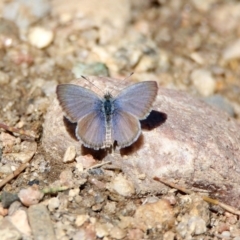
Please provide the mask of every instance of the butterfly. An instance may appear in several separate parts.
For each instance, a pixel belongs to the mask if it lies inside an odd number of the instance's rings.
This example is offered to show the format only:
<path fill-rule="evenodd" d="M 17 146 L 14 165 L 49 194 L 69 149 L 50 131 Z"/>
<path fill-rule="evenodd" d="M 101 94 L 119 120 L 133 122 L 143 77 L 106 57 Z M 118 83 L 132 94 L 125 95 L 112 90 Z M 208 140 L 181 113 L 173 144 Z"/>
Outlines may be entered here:
<path fill-rule="evenodd" d="M 75 134 L 79 141 L 86 147 L 91 148 L 96 150 L 113 146 L 115 141 L 116 141 L 120 149 L 131 145 L 138 139 L 141 133 L 141 128 L 139 120 L 143 120 L 149 115 L 154 101 L 157 95 L 158 87 L 156 81 L 144 81 L 132 85 L 124 89 L 115 97 L 108 93 L 101 97 L 89 89 L 73 84 L 58 84 L 56 92 L 60 105 L 65 113 L 67 118 L 70 122 L 77 123 Z"/>

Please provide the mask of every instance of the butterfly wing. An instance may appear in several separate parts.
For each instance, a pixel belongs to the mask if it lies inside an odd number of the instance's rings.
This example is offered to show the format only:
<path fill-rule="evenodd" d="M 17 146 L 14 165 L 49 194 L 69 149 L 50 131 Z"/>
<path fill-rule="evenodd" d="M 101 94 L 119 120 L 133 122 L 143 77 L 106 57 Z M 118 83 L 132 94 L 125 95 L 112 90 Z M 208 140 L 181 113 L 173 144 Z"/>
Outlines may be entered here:
<path fill-rule="evenodd" d="M 56 90 L 58 100 L 59 100 L 61 106 L 66 114 L 68 119 L 72 122 L 77 122 L 79 119 L 93 111 L 93 109 L 99 108 L 99 105 L 101 105 L 101 99 L 93 92 L 77 85 L 69 84 L 61 84 L 57 86 L 57 92 Z"/>
<path fill-rule="evenodd" d="M 140 124 L 138 119 L 130 113 L 123 111 L 119 108 L 118 111 L 114 111 L 112 118 L 112 134 L 113 140 L 117 140 L 118 146 L 123 147 L 125 147 L 130 145 L 137 140 L 141 132 Z"/>
<path fill-rule="evenodd" d="M 105 146 L 106 133 L 105 118 L 103 113 L 100 108 L 99 110 L 94 109 L 96 110 L 88 114 L 83 117 L 78 121 L 76 131 L 76 135 L 79 140 L 82 141 L 83 145 L 90 148 L 96 149 L 104 148 Z"/>
<path fill-rule="evenodd" d="M 79 140 L 86 146 L 94 149 L 98 149 L 104 147 L 106 135 L 105 118 L 104 114 L 102 110 L 102 100 L 93 92 L 89 90 L 79 86 L 71 84 L 61 84 L 57 86 L 57 96 L 61 106 L 66 114 L 70 121 L 77 122 L 76 135 Z"/>
<path fill-rule="evenodd" d="M 149 113 L 150 113 L 152 105 L 157 95 L 158 87 L 156 82 L 154 81 L 146 81 L 134 84 L 129 87 L 125 88 L 116 98 L 114 102 L 116 110 L 117 109 L 124 109 L 125 112 L 128 112 L 135 116 L 139 119 L 141 120 L 146 118 Z"/>

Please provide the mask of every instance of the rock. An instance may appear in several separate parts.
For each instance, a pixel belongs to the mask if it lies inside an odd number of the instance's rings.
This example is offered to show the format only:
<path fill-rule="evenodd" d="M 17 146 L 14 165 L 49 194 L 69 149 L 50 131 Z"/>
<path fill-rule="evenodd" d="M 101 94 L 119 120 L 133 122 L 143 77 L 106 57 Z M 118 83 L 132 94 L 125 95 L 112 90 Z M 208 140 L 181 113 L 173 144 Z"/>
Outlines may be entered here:
<path fill-rule="evenodd" d="M 41 27 L 33 27 L 35 28 L 31 28 L 28 35 L 28 39 L 31 45 L 36 47 L 40 49 L 42 49 L 50 45 L 53 40 L 54 35 L 52 31 Z"/>
<path fill-rule="evenodd" d="M 56 98 L 52 103 L 46 115 L 43 130 L 42 146 L 46 153 L 45 157 L 47 160 L 61 163 L 64 154 L 68 146 L 76 146 L 77 156 L 90 154 L 96 159 L 111 160 L 113 164 L 121 169 L 133 183 L 137 192 L 161 192 L 166 190 L 166 186 L 157 182 L 152 180 L 154 176 L 163 177 L 172 181 L 178 180 L 188 188 L 197 187 L 208 191 L 212 197 L 216 197 L 217 199 L 233 206 L 239 206 L 240 202 L 240 192 L 239 188 L 240 178 L 240 126 L 238 122 L 222 111 L 213 108 L 202 101 L 196 99 L 184 92 L 162 88 L 159 88 L 158 95 L 153 108 L 154 110 L 147 119 L 141 122 L 142 126 L 143 132 L 139 139 L 132 146 L 120 150 L 120 152 L 116 149 L 112 156 L 103 151 L 95 151 L 84 147 L 78 142 L 74 136 L 74 131 L 66 130 L 63 120 L 63 113 Z M 101 89 L 121 89 L 130 83 L 129 82 L 116 79 L 105 78 L 104 80 L 94 77 L 90 77 L 90 80 L 95 82 Z M 77 83 L 94 89 L 94 87 L 83 81 L 76 80 L 72 83 Z M 139 178 L 142 174 L 146 174 L 144 179 Z M 114 90 L 112 95 L 117 95 Z"/>
<path fill-rule="evenodd" d="M 2 16 L 3 14 L 3 17 L 14 22 L 18 25 L 19 28 L 25 29 L 31 24 L 37 21 L 46 15 L 50 10 L 50 5 L 48 0 L 37 0 L 33 1 L 23 0 L 14 0 L 10 2 L 9 2 L 4 6 Z"/>
<path fill-rule="evenodd" d="M 35 185 L 25 189 L 21 189 L 19 193 L 18 192 L 18 196 L 21 202 L 26 206 L 30 206 L 36 204 L 43 198 L 44 194 L 40 191 L 36 185 Z"/>
<path fill-rule="evenodd" d="M 76 154 L 76 150 L 74 146 L 69 146 L 66 151 L 63 158 L 63 162 L 66 163 L 72 162 L 75 158 Z"/>
<path fill-rule="evenodd" d="M 118 227 L 114 226 L 110 231 L 110 236 L 114 239 L 123 239 L 126 235 L 126 234 L 125 230 L 122 229 Z"/>
<path fill-rule="evenodd" d="M 76 78 L 81 78 L 81 76 L 97 75 L 98 76 L 109 76 L 109 72 L 107 67 L 105 64 L 101 63 L 93 63 L 89 64 L 81 63 L 76 63 L 73 67 L 72 71 L 73 73 Z"/>
<path fill-rule="evenodd" d="M 224 2 L 221 4 L 219 4 L 212 9 L 210 15 L 210 20 L 209 22 L 215 30 L 222 34 L 226 34 L 231 33 L 237 30 L 239 26 L 240 16 L 240 3 L 234 2 Z"/>
<path fill-rule="evenodd" d="M 226 62 L 236 59 L 240 59 L 240 39 L 239 39 L 235 40 L 236 41 L 230 43 L 223 51 L 222 56 L 224 62 Z"/>
<path fill-rule="evenodd" d="M 174 224 L 174 213 L 172 208 L 168 202 L 164 200 L 160 200 L 154 203 L 149 203 L 139 206 L 134 215 L 136 227 L 141 229 L 145 231 L 148 229 L 156 228 L 156 227 L 160 228 L 164 225 L 165 230 L 166 229 L 171 228 Z"/>
<path fill-rule="evenodd" d="M 196 8 L 201 11 L 206 12 L 210 9 L 211 5 L 214 5 L 212 4 L 216 3 L 217 0 L 191 0 L 191 1 Z"/>
<path fill-rule="evenodd" d="M 132 182 L 128 180 L 121 174 L 117 175 L 110 184 L 109 188 L 112 190 L 116 191 L 119 194 L 126 197 L 129 197 L 135 193 L 135 190 Z"/>
<path fill-rule="evenodd" d="M 102 224 L 97 222 L 95 226 L 96 235 L 97 237 L 102 238 L 108 235 L 108 228 L 107 224 Z"/>
<path fill-rule="evenodd" d="M 9 75 L 5 73 L 2 71 L 0 71 L 0 87 L 1 85 L 5 85 L 9 84 L 10 80 Z"/>
<path fill-rule="evenodd" d="M 210 71 L 203 69 L 196 69 L 191 73 L 190 78 L 192 80 L 193 84 L 201 95 L 205 96 L 209 96 L 213 94 L 216 88 L 216 82 Z"/>
<path fill-rule="evenodd" d="M 222 96 L 218 94 L 216 94 L 211 96 L 210 96 L 204 99 L 203 100 L 207 103 L 214 107 L 218 108 L 226 112 L 232 117 L 234 117 L 234 113 L 235 114 L 233 106 Z"/>
<path fill-rule="evenodd" d="M 19 231 L 20 232 L 27 236 L 31 236 L 31 230 L 29 225 L 26 211 L 22 209 L 18 209 L 10 216 L 8 218 L 11 222 Z"/>
<path fill-rule="evenodd" d="M 193 217 L 187 216 L 185 216 L 181 222 L 180 222 L 176 228 L 177 232 L 180 234 L 183 239 L 190 239 L 189 237 L 196 235 L 202 234 L 206 232 L 207 228 L 206 227 L 206 222 L 201 218 L 197 216 L 191 216 Z"/>
<path fill-rule="evenodd" d="M 37 148 L 37 143 L 35 142 L 23 141 L 20 145 L 20 151 L 15 153 L 16 152 L 3 153 L 3 156 L 2 156 L 5 161 L 21 161 L 22 163 L 26 162 L 33 157 L 33 156 L 36 152 Z"/>
<path fill-rule="evenodd" d="M 87 1 L 81 0 L 71 0 L 67 2 L 64 0 L 54 0 L 51 2 L 52 6 L 52 12 L 53 16 L 57 16 L 61 18 L 62 15 L 81 16 L 86 22 L 86 19 L 91 22 L 91 25 L 99 29 L 100 32 L 106 33 L 101 35 L 103 36 L 99 39 L 100 43 L 105 43 L 111 39 L 115 38 L 125 31 L 126 24 L 131 20 L 131 6 L 129 1 L 125 0 L 118 0 L 114 1 L 108 0 L 103 0 L 100 2 L 97 0 L 91 0 Z"/>
<path fill-rule="evenodd" d="M 76 218 L 75 222 L 76 226 L 80 227 L 81 226 L 85 223 L 83 222 L 86 222 L 89 218 L 89 216 L 85 214 L 83 215 L 78 215 Z"/>
<path fill-rule="evenodd" d="M 51 211 L 53 211 L 59 207 L 60 203 L 59 198 L 55 197 L 54 197 L 50 199 L 49 198 L 48 205 L 48 209 Z"/>
<path fill-rule="evenodd" d="M 1 195 L 1 201 L 4 208 L 8 208 L 12 203 L 20 199 L 18 198 L 17 194 L 10 193 L 5 191 L 3 191 Z"/>
<path fill-rule="evenodd" d="M 22 238 L 22 234 L 13 226 L 11 222 L 6 219 L 4 219 L 0 221 L 0 232 L 1 240 L 10 240 L 8 239 L 15 240 L 21 240 Z"/>
<path fill-rule="evenodd" d="M 54 232 L 53 226 L 47 209 L 46 206 L 39 204 L 37 205 L 33 205 L 29 207 L 28 211 L 28 215 L 29 221 L 34 239 L 42 239 L 55 240 L 56 238 Z"/>
<path fill-rule="evenodd" d="M 8 209 L 4 208 L 2 203 L 0 203 L 0 216 L 6 216 L 8 213 Z"/>

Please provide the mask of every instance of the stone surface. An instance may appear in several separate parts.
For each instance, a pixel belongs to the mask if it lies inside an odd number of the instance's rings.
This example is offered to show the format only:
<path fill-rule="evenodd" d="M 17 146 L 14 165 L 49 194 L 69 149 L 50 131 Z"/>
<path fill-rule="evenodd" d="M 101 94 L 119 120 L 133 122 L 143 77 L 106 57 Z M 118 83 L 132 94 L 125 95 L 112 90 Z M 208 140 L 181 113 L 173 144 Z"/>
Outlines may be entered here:
<path fill-rule="evenodd" d="M 54 231 L 50 217 L 47 209 L 46 206 L 38 204 L 39 205 L 33 205 L 29 207 L 28 211 L 28 215 L 29 221 L 32 231 L 34 238 L 34 239 L 39 240 L 46 239 L 53 240 L 57 239 L 55 237 Z"/>
<path fill-rule="evenodd" d="M 154 203 L 149 203 L 142 205 L 136 210 L 135 215 L 135 224 L 141 229 L 145 231 L 148 229 L 157 228 L 155 227 L 162 228 L 163 225 L 166 229 L 167 229 L 173 226 L 174 222 L 174 214 L 172 209 L 170 205 L 167 201 L 163 200 L 160 200 Z"/>
<path fill-rule="evenodd" d="M 22 239 L 22 236 L 20 232 L 13 226 L 11 222 L 6 219 L 4 219 L 0 221 L 0 232 L 1 240 L 10 240 L 8 239 L 14 240 L 18 240 Z"/>
<path fill-rule="evenodd" d="M 240 204 L 240 192 L 239 187 L 240 177 L 239 173 L 240 169 L 240 125 L 233 119 L 223 112 L 213 108 L 202 101 L 195 99 L 184 92 L 162 88 L 159 88 L 158 95 L 153 107 L 154 111 L 150 115 L 147 120 L 142 122 L 143 134 L 133 145 L 119 152 L 115 151 L 113 155 L 109 155 L 101 151 L 93 151 L 90 149 L 82 147 L 80 143 L 74 139 L 74 130 L 72 135 L 67 132 L 63 120 L 63 114 L 56 99 L 52 103 L 45 118 L 44 129 L 42 144 L 47 154 L 46 157 L 49 159 L 53 158 L 61 162 L 67 147 L 72 145 L 76 147 L 77 155 L 84 155 L 90 153 L 96 158 L 101 159 L 112 160 L 113 164 L 118 165 L 122 170 L 134 183 L 137 191 L 150 192 L 159 192 L 164 191 L 164 187 L 159 183 L 152 180 L 153 176 L 162 177 L 172 180 L 176 179 L 188 187 L 194 186 L 203 189 L 208 190 L 209 194 L 215 196 L 226 203 L 236 206 Z M 103 90 L 108 89 L 121 89 L 130 83 L 124 81 L 107 78 L 103 80 L 91 76 L 90 80 Z M 76 79 L 74 83 L 94 89 L 93 85 Z M 139 179 L 140 174 L 146 174 L 145 179 Z M 168 116 L 164 122 L 164 114 Z M 111 92 L 116 95 L 115 91 Z"/>
<path fill-rule="evenodd" d="M 205 69 L 196 69 L 191 73 L 190 78 L 192 80 L 193 84 L 201 95 L 205 96 L 209 96 L 213 94 L 216 89 L 216 81 L 212 75 L 213 74 L 209 71 Z"/>

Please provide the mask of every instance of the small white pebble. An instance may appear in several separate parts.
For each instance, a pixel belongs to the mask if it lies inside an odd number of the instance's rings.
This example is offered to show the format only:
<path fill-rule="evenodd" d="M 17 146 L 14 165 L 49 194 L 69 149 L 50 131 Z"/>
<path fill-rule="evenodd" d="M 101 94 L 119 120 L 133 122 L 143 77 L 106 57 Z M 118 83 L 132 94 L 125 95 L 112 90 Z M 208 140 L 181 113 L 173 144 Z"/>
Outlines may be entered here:
<path fill-rule="evenodd" d="M 49 210 L 52 211 L 58 208 L 60 204 L 60 202 L 58 198 L 56 197 L 52 197 L 54 198 L 49 199 L 48 206 Z"/>
<path fill-rule="evenodd" d="M 191 74 L 190 76 L 191 80 L 198 91 L 198 92 L 204 96 L 209 96 L 213 94 L 215 92 L 216 88 L 216 82 L 211 72 L 205 69 L 195 69 Z"/>
<path fill-rule="evenodd" d="M 102 238 L 108 235 L 109 234 L 108 231 L 108 226 L 107 228 L 106 224 L 97 223 L 95 227 L 95 229 L 97 237 Z"/>
<path fill-rule="evenodd" d="M 115 177 L 111 183 L 111 188 L 117 192 L 119 194 L 123 196 L 130 196 L 135 193 L 135 190 L 132 182 L 128 180 L 121 174 L 120 174 L 116 177 Z"/>
<path fill-rule="evenodd" d="M 80 227 L 80 226 L 84 224 L 84 222 L 86 222 L 89 218 L 89 216 L 85 214 L 81 215 L 78 215 L 76 218 L 75 222 L 76 226 Z"/>
<path fill-rule="evenodd" d="M 28 35 L 28 39 L 31 45 L 32 45 L 40 49 L 44 48 L 50 45 L 53 40 L 54 35 L 52 31 L 41 27 L 34 27 L 32 28 L 31 28 Z"/>
<path fill-rule="evenodd" d="M 63 162 L 65 163 L 72 162 L 74 159 L 76 155 L 76 148 L 73 146 L 69 146 L 66 151 L 64 155 Z"/>
<path fill-rule="evenodd" d="M 75 196 L 79 195 L 80 189 L 78 188 L 73 189 L 69 190 L 69 196 L 71 197 L 75 197 Z"/>
<path fill-rule="evenodd" d="M 230 238 L 231 235 L 229 231 L 223 231 L 221 234 L 222 237 L 225 238 Z"/>

